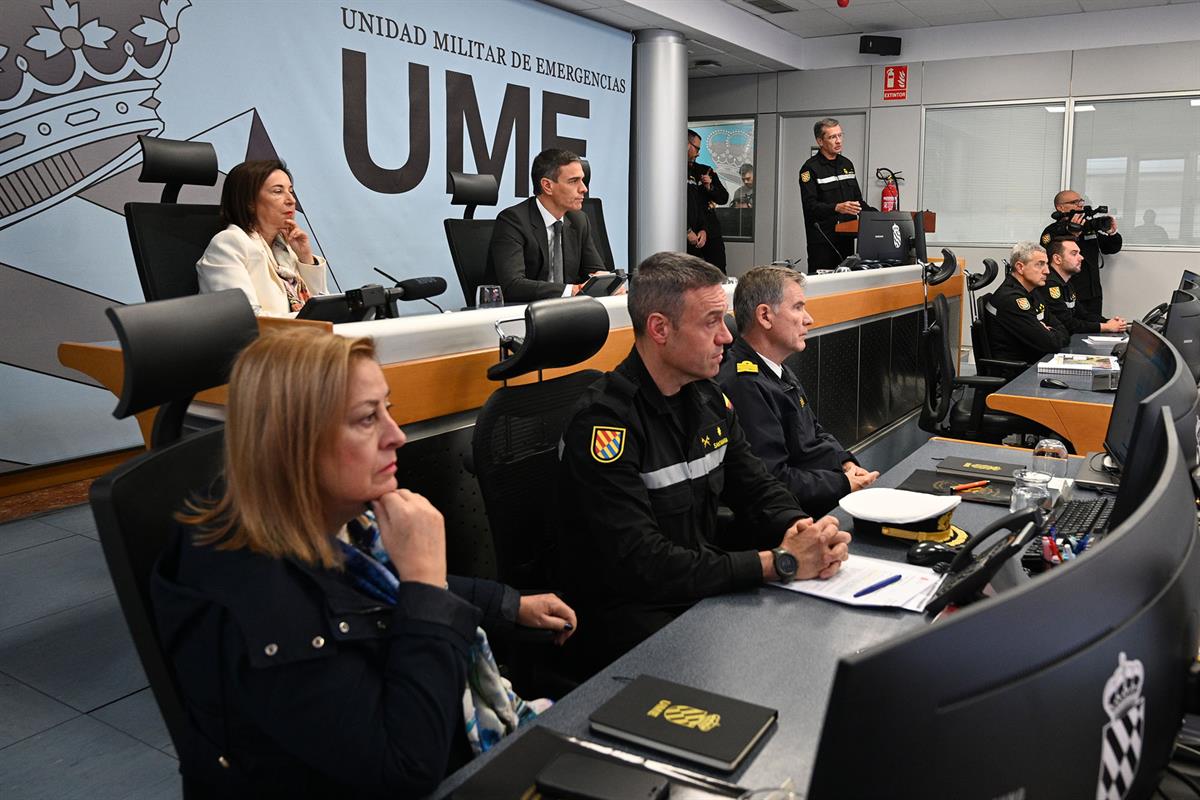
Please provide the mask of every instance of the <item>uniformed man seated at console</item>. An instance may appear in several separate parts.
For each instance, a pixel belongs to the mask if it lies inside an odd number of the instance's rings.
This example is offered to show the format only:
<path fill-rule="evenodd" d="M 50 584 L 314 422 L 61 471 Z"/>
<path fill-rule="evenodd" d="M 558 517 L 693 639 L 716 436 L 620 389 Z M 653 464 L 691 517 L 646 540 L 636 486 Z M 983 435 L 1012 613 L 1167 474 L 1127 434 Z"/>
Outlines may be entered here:
<path fill-rule="evenodd" d="M 531 169 L 534 197 L 504 210 L 497 216 L 490 245 L 484 283 L 501 285 L 505 300 L 520 302 L 574 295 L 591 273 L 607 269 L 593 241 L 588 217 L 581 209 L 587 189 L 579 156 L 567 150 L 547 149 L 536 155 Z"/>
<path fill-rule="evenodd" d="M 986 304 L 987 317 L 985 321 L 993 359 L 1032 363 L 1048 354 L 1058 352 L 1069 343 L 1070 335 L 1053 315 L 1047 313 L 1043 302 L 1034 292 L 1046 284 L 1048 277 L 1048 265 L 1046 251 L 1039 245 L 1026 241 L 1015 244 L 1010 255 L 1011 271 Z"/>
<path fill-rule="evenodd" d="M 769 474 L 749 446 L 735 410 L 714 382 L 725 346 L 732 338 L 723 321 L 727 303 L 721 271 L 696 257 L 664 251 L 644 260 L 633 277 L 628 302 L 636 343 L 627 358 L 580 397 L 565 431 L 560 451 L 560 578 L 581 618 L 582 647 L 592 668 L 603 666 L 672 620 L 701 598 L 786 578 L 831 577 L 847 557 L 850 538 L 831 516 L 814 521 L 783 484 Z M 715 546 L 718 502 L 735 510 L 762 537 L 770 536 L 778 549 L 758 550 L 747 540 L 743 549 L 729 550 Z"/>
<path fill-rule="evenodd" d="M 880 474 L 862 468 L 854 457 L 818 422 L 799 379 L 784 363 L 788 357 L 805 349 L 808 327 L 813 321 L 806 308 L 805 275 L 785 267 L 765 266 L 753 268 L 739 279 L 733 298 L 739 336 L 727 354 L 718 377 L 719 384 L 734 405 L 753 452 L 763 461 L 769 471 L 789 488 L 806 510 L 816 514 L 828 513 L 842 496 L 870 485 Z"/>
<path fill-rule="evenodd" d="M 1119 333 L 1126 329 L 1127 323 L 1120 317 L 1108 319 L 1085 308 L 1079 302 L 1073 279 L 1081 273 L 1083 258 L 1079 245 L 1074 238 L 1067 236 L 1053 238 L 1047 247 L 1049 259 L 1048 279 L 1045 285 L 1036 291 L 1037 296 L 1044 303 L 1049 314 L 1055 317 L 1069 334 Z"/>

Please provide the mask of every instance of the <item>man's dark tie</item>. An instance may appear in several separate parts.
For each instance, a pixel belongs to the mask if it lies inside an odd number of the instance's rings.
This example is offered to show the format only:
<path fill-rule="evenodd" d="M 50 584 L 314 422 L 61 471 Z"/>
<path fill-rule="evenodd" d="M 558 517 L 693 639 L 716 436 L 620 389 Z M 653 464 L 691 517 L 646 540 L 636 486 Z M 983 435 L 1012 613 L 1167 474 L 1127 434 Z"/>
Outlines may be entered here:
<path fill-rule="evenodd" d="M 564 283 L 562 243 L 562 231 L 563 223 L 561 219 L 554 222 L 552 226 L 552 234 L 550 244 L 550 261 L 549 280 L 553 283 Z"/>

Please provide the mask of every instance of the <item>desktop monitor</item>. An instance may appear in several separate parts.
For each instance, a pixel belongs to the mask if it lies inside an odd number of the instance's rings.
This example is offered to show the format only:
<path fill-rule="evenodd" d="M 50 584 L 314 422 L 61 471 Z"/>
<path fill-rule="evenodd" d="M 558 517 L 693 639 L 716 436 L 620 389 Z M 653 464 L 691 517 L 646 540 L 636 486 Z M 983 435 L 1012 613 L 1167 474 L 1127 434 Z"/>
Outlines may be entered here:
<path fill-rule="evenodd" d="M 1132 441 L 1139 403 L 1167 385 L 1175 371 L 1175 360 L 1166 339 L 1139 322 L 1134 322 L 1130 328 L 1128 344 L 1104 442 L 1105 449 L 1119 468 L 1125 466 Z"/>
<path fill-rule="evenodd" d="M 912 263 L 910 253 L 915 236 L 914 223 L 911 212 L 878 212 L 864 211 L 859 216 L 859 230 L 857 240 L 857 253 L 864 261 L 876 261 L 888 265 L 899 265 Z"/>
<path fill-rule="evenodd" d="M 1182 274 L 1180 283 L 1178 289 L 1186 291 L 1191 291 L 1195 290 L 1200 291 L 1200 275 L 1190 270 L 1184 270 Z"/>
<path fill-rule="evenodd" d="M 1146 798 L 1153 792 L 1168 761 L 1188 701 L 1188 673 L 1199 645 L 1200 563 L 1193 490 L 1180 444 L 1162 408 L 1149 441 L 1154 462 L 1148 489 L 1130 516 L 1084 556 L 892 641 L 843 657 L 836 670 L 808 793 L 809 798 L 947 797 L 962 798 L 1113 797 Z"/>
<path fill-rule="evenodd" d="M 1200 381 L 1200 286 L 1190 290 L 1176 290 L 1172 296 L 1162 334 L 1176 349 L 1191 372 L 1194 381 Z"/>

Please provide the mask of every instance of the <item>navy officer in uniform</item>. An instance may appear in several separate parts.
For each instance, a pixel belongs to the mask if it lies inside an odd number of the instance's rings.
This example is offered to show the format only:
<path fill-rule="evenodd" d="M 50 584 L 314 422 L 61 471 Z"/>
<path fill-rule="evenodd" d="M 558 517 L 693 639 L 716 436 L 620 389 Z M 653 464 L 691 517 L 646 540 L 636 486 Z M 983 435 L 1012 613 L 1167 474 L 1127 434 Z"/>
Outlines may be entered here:
<path fill-rule="evenodd" d="M 574 408 L 560 446 L 560 581 L 578 601 L 587 667 L 597 669 L 640 642 L 704 597 L 758 586 L 767 581 L 833 576 L 847 557 L 850 537 L 832 516 L 813 520 L 783 484 L 771 476 L 750 448 L 733 406 L 713 381 L 731 336 L 723 320 L 728 305 L 721 271 L 697 257 L 664 251 L 647 258 L 637 269 L 628 294 L 635 344 L 627 358 L 588 389 Z M 744 540 L 736 550 L 716 546 L 718 503 L 731 507 L 743 523 L 775 547 L 761 550 Z"/>
<path fill-rule="evenodd" d="M 1021 362 L 1036 362 L 1045 355 L 1057 352 L 1069 343 L 1070 335 L 1054 316 L 1046 313 L 1045 305 L 1034 292 L 1047 283 L 1049 269 L 1045 250 L 1040 245 L 1026 241 L 1017 243 L 1010 254 L 1011 272 L 984 305 L 987 315 L 985 320 L 993 358 Z"/>
<path fill-rule="evenodd" d="M 1111 217 L 1107 230 L 1082 232 L 1077 235 L 1068 232 L 1065 221 L 1056 221 L 1045 228 L 1040 241 L 1043 247 L 1048 247 L 1053 238 L 1060 235 L 1069 235 L 1076 239 L 1082 254 L 1081 272 L 1072 280 L 1079 306 L 1093 317 L 1100 317 L 1102 313 L 1103 292 L 1099 270 L 1103 267 L 1102 254 L 1111 255 L 1120 251 L 1123 244 L 1122 236 L 1117 231 L 1116 217 Z M 1065 213 L 1072 212 L 1070 223 L 1081 225 L 1084 221 L 1083 213 L 1085 201 L 1079 192 L 1067 189 L 1057 193 L 1053 201 L 1056 211 Z"/>
<path fill-rule="evenodd" d="M 1108 319 L 1091 313 L 1079 304 L 1071 279 L 1081 272 L 1082 255 L 1076 240 L 1068 235 L 1053 238 L 1048 246 L 1049 266 L 1048 279 L 1044 286 L 1036 290 L 1037 297 L 1044 303 L 1049 314 L 1056 318 L 1069 334 L 1120 333 L 1126 329 L 1127 322 L 1119 317 Z"/>
<path fill-rule="evenodd" d="M 805 275 L 785 267 L 763 266 L 753 268 L 740 278 L 734 294 L 734 309 L 739 336 L 727 354 L 717 380 L 734 405 L 752 449 L 772 474 L 785 483 L 805 509 L 817 515 L 829 512 L 845 494 L 871 485 L 880 473 L 863 469 L 853 455 L 821 426 L 795 373 L 783 363 L 788 357 L 805 349 L 807 331 L 813 320 L 806 308 Z"/>
<path fill-rule="evenodd" d="M 862 210 L 875 210 L 864 201 L 852 161 L 841 154 L 843 147 L 843 131 L 837 119 L 825 118 L 814 124 L 814 134 L 819 151 L 803 164 L 799 177 L 802 204 L 807 240 L 808 270 L 811 275 L 819 269 L 834 269 L 845 257 L 854 253 L 856 236 L 837 234 L 834 229 L 837 222 L 853 220 Z"/>

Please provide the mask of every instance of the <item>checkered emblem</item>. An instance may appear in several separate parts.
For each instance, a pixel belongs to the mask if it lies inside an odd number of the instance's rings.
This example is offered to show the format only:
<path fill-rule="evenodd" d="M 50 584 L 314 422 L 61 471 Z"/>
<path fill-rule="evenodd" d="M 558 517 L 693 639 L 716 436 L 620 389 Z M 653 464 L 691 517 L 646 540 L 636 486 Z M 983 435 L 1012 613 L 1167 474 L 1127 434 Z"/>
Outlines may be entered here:
<path fill-rule="evenodd" d="M 595 426 L 593 430 L 593 438 L 591 446 L 591 453 L 594 459 L 603 464 L 617 460 L 622 454 L 627 429 Z"/>
<path fill-rule="evenodd" d="M 1146 699 L 1141 695 L 1146 676 L 1141 660 L 1127 658 L 1125 652 L 1120 652 L 1118 666 L 1106 684 L 1102 696 L 1102 704 L 1110 720 L 1103 728 L 1099 769 L 1096 793 L 1097 800 L 1123 800 L 1128 795 L 1136 777 L 1143 747 L 1146 710 Z"/>
<path fill-rule="evenodd" d="M 1061 299 L 1061 288 L 1057 286 L 1053 286 L 1049 288 L 1049 296 L 1053 299 Z"/>
<path fill-rule="evenodd" d="M 1146 699 L 1142 698 L 1122 715 L 1104 726 L 1099 779 L 1097 789 L 1097 800 L 1121 800 L 1127 795 L 1136 775 L 1142 749 Z"/>
<path fill-rule="evenodd" d="M 1017 297 L 1016 300 L 1016 304 L 1019 309 L 1023 311 L 1028 311 L 1032 308 L 1029 300 L 1023 297 Z"/>

